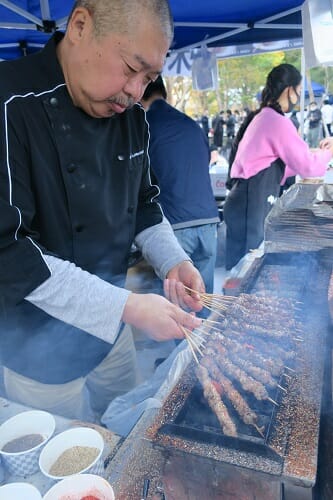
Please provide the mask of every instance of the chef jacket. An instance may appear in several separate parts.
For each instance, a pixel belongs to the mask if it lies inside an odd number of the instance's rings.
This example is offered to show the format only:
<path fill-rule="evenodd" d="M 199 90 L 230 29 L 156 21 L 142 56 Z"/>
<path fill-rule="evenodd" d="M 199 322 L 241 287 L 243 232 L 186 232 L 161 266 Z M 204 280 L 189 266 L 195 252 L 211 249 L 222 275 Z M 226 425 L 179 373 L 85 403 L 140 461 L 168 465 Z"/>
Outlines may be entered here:
<path fill-rule="evenodd" d="M 144 111 L 138 104 L 121 114 L 108 118 L 94 119 L 79 108 L 74 106 L 67 89 L 62 71 L 56 56 L 56 45 L 64 35 L 58 32 L 52 37 L 43 50 L 22 59 L 0 63 L 1 130 L 0 167 L 0 346 L 2 364 L 23 375 L 45 383 L 62 383 L 85 375 L 100 363 L 110 350 L 110 344 L 50 316 L 24 299 L 33 290 L 51 275 L 43 257 L 44 252 L 68 261 L 116 285 L 123 286 L 131 245 L 136 234 L 162 221 L 162 211 L 154 199 L 159 189 L 151 184 L 147 152 L 148 144 L 148 132 Z"/>

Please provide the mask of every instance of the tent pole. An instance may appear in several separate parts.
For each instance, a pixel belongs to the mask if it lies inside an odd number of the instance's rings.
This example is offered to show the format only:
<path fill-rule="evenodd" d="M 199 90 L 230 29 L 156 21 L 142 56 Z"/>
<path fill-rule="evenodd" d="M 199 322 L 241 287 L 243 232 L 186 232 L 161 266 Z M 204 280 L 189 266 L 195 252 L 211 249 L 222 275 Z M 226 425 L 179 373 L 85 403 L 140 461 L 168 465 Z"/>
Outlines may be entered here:
<path fill-rule="evenodd" d="M 300 109 L 300 133 L 302 138 L 304 138 L 304 122 L 305 100 L 305 80 L 306 76 L 305 71 L 305 58 L 304 47 L 302 47 L 301 50 L 301 66 L 302 84 L 301 88 Z"/>
<path fill-rule="evenodd" d="M 38 18 L 32 14 L 25 10 L 19 7 L 13 3 L 7 0 L 0 0 L 0 5 L 2 5 L 12 11 L 18 14 L 37 25 L 42 26 L 42 21 Z"/>
<path fill-rule="evenodd" d="M 50 8 L 49 4 L 49 0 L 40 0 L 40 4 L 42 19 L 45 20 L 51 20 Z"/>

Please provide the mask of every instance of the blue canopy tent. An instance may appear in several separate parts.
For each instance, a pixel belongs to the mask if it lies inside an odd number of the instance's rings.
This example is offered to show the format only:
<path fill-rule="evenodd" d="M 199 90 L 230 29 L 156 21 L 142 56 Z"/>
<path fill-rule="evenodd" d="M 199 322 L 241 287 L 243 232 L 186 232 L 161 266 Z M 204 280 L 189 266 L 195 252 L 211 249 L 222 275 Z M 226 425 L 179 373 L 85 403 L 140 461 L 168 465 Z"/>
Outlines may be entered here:
<path fill-rule="evenodd" d="M 317 82 L 311 81 L 312 90 L 315 97 L 322 97 L 325 92 L 325 87 L 319 83 Z M 305 97 L 307 98 L 309 97 L 308 84 L 307 79 L 304 79 L 304 83 Z"/>
<path fill-rule="evenodd" d="M 256 42 L 265 42 L 284 39 L 300 38 L 302 34 L 301 9 L 304 0 L 276 0 L 272 3 L 265 0 L 233 0 L 233 2 L 223 2 L 216 0 L 169 0 L 175 21 L 175 35 L 171 50 L 177 51 L 202 45 L 212 46 L 235 45 Z M 71 0 L 0 0 L 0 59 L 6 59 L 15 58 L 35 51 L 42 47 L 53 31 L 65 29 L 67 18 L 72 4 Z"/>

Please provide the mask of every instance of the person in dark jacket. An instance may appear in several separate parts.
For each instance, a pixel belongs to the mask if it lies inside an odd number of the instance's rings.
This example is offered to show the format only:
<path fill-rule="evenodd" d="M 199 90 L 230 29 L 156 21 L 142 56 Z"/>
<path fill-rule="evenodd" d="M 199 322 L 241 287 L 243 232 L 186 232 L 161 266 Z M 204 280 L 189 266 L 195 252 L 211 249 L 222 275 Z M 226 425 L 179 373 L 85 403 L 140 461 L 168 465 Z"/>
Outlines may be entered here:
<path fill-rule="evenodd" d="M 214 275 L 217 247 L 217 224 L 219 220 L 217 207 L 213 193 L 209 173 L 210 150 L 207 139 L 202 130 L 195 121 L 166 102 L 167 94 L 162 77 L 160 75 L 156 80 L 148 85 L 141 101 L 147 112 L 150 134 L 149 153 L 152 169 L 161 190 L 158 199 L 161 204 L 163 212 L 171 224 L 180 243 L 203 277 L 207 292 L 212 293 L 214 285 Z"/>
<path fill-rule="evenodd" d="M 224 116 L 224 112 L 222 109 L 213 119 L 212 124 L 213 134 L 214 132 L 213 141 L 214 145 L 220 149 L 221 150 L 223 146 L 223 142 L 224 130 L 225 121 L 223 117 Z"/>
<path fill-rule="evenodd" d="M 310 103 L 308 116 L 307 114 L 308 126 L 307 141 L 310 148 L 317 148 L 322 137 L 322 115 L 321 111 L 318 106 L 316 100 Z"/>
<path fill-rule="evenodd" d="M 192 329 L 202 321 L 181 309 L 178 303 L 198 312 L 202 307 L 197 294 L 187 294 L 182 283 L 197 291 L 205 290 L 202 278 L 176 239 L 156 200 L 158 188 L 151 183 L 148 151 L 148 127 L 142 107 L 138 103 L 147 84 L 160 74 L 173 34 L 171 14 L 167 0 L 77 0 L 71 13 L 65 34 L 56 32 L 41 52 L 14 61 L 3 62 L 0 67 L 1 126 L 0 159 L 0 349 L 6 396 L 27 405 L 48 410 L 72 418 L 82 418 L 83 392 L 88 387 L 92 409 L 100 416 L 113 397 L 132 388 L 135 383 L 135 353 L 133 339 L 123 327 L 125 323 L 135 326 L 156 340 L 183 338 L 182 325 Z M 166 297 L 131 293 L 123 288 L 133 240 L 164 281 Z M 177 305 L 166 299 L 171 297 Z"/>

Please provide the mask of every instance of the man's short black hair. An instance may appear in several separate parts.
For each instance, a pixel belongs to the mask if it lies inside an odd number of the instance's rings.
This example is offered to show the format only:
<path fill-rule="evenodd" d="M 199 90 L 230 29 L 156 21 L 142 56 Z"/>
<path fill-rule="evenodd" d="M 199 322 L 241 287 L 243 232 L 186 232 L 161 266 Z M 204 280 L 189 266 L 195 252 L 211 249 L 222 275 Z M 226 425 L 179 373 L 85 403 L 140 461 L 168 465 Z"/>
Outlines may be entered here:
<path fill-rule="evenodd" d="M 152 82 L 147 86 L 145 91 L 142 97 L 143 100 L 149 100 L 151 96 L 155 95 L 159 95 L 165 99 L 167 99 L 167 92 L 161 75 L 159 75 L 156 80 Z"/>

